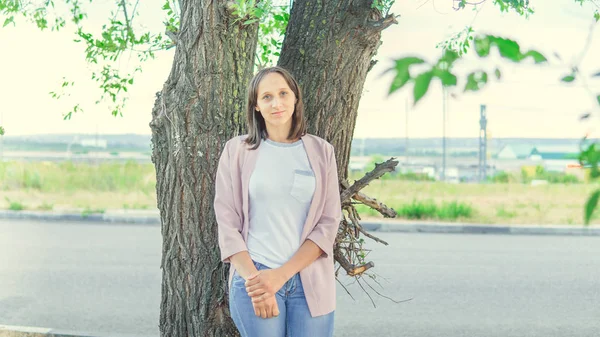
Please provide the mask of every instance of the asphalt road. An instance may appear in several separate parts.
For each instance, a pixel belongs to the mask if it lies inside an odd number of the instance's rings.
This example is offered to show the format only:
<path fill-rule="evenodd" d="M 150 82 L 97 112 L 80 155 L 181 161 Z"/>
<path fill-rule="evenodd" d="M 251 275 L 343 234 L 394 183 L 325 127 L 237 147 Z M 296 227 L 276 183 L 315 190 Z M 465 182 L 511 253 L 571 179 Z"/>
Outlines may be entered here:
<path fill-rule="evenodd" d="M 382 294 L 396 300 L 412 299 L 407 302 L 397 304 L 374 293 L 363 279 L 362 284 L 374 298 L 376 308 L 357 282 L 341 279 L 355 299 L 351 298 L 342 287 L 338 287 L 338 308 L 336 312 L 336 337 L 381 336 L 445 336 L 552 337 L 574 336 L 583 337 L 600 336 L 600 237 L 431 234 L 379 233 L 391 245 L 370 244 L 376 250 L 368 257 L 376 263 L 377 283 L 368 278 L 368 283 Z M 44 327 L 105 336 L 158 336 L 161 273 L 160 266 L 161 240 L 159 227 L 110 224 L 36 222 L 0 220 L 0 324 Z"/>

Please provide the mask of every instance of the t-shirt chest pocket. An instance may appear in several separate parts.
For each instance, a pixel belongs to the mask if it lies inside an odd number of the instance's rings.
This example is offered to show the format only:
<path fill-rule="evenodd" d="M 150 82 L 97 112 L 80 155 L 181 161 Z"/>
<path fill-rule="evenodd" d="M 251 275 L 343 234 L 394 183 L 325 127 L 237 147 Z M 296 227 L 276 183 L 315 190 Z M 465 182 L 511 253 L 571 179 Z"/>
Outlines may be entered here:
<path fill-rule="evenodd" d="M 294 170 L 294 176 L 291 190 L 290 194 L 297 200 L 304 203 L 311 201 L 315 190 L 316 184 L 316 177 L 312 171 L 302 170 Z"/>

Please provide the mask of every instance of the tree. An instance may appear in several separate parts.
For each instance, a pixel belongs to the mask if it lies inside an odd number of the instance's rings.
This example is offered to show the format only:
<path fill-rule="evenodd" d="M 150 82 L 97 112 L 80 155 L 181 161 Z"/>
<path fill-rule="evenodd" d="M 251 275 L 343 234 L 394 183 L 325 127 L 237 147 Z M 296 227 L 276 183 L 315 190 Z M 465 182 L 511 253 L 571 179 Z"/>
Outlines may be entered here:
<path fill-rule="evenodd" d="M 395 212 L 376 200 L 358 192 L 371 181 L 392 170 L 397 163 L 391 159 L 351 186 L 346 180 L 352 138 L 360 96 L 367 73 L 372 68 L 383 30 L 397 21 L 388 11 L 394 0 L 294 1 L 286 28 L 287 17 L 273 9 L 271 1 L 242 0 L 228 1 L 188 0 L 166 1 L 163 7 L 167 12 L 166 33 L 137 33 L 134 28 L 137 5 L 124 0 L 115 1 L 115 10 L 99 36 L 86 32 L 82 23 L 86 17 L 84 5 L 79 0 L 43 1 L 0 0 L 0 11 L 6 18 L 3 26 L 15 23 L 15 14 L 22 14 L 41 29 L 61 30 L 66 26 L 67 19 L 52 9 L 59 5 L 68 9 L 70 21 L 77 27 L 78 42 L 86 43 L 86 60 L 100 66 L 93 76 L 103 91 L 103 97 L 114 104 L 113 115 L 119 115 L 125 103 L 123 95 L 134 82 L 135 71 L 124 75 L 111 66 L 124 52 L 134 52 L 142 62 L 162 48 L 176 48 L 171 72 L 162 89 L 157 95 L 152 113 L 152 160 L 156 168 L 158 205 L 162 224 L 163 246 L 161 267 L 163 271 L 160 331 L 162 336 L 235 336 L 237 332 L 229 316 L 226 292 L 227 267 L 220 262 L 213 205 L 215 172 L 224 141 L 244 132 L 245 122 L 244 108 L 246 87 L 252 75 L 258 36 L 261 40 L 256 59 L 262 64 L 280 53 L 264 47 L 264 40 L 286 29 L 279 64 L 291 70 L 302 84 L 310 132 L 329 140 L 336 149 L 343 205 L 349 219 L 341 223 L 339 238 L 349 238 L 350 243 L 337 244 L 335 258 L 347 273 L 358 277 L 374 264 L 364 262 L 360 233 L 379 241 L 361 228 L 351 199 L 367 204 L 387 216 L 395 216 Z M 260 19 L 271 24 L 271 28 L 259 27 Z M 82 109 L 77 105 L 65 118 Z M 280 42 L 272 40 L 266 45 L 279 46 Z M 66 81 L 63 87 L 73 84 Z"/>

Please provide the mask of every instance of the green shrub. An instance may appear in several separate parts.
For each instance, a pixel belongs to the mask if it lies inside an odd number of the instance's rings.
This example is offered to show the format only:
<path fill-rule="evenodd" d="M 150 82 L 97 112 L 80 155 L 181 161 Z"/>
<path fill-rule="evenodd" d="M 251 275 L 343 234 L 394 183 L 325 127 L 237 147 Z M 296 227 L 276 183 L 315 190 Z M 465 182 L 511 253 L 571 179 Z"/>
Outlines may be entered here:
<path fill-rule="evenodd" d="M 413 200 L 413 202 L 409 204 L 405 204 L 396 209 L 397 213 L 400 217 L 404 217 L 410 219 L 417 219 L 434 218 L 436 214 L 437 208 L 436 204 L 432 201 L 421 201 Z"/>
<path fill-rule="evenodd" d="M 509 183 L 510 179 L 510 175 L 506 172 L 504 171 L 500 171 L 493 176 L 489 178 L 490 181 L 494 183 Z"/>
<path fill-rule="evenodd" d="M 9 204 L 9 208 L 7 209 L 14 211 L 20 211 L 25 209 L 24 205 L 22 203 L 15 201 L 10 200 L 9 198 L 5 197 L 5 199 Z"/>
<path fill-rule="evenodd" d="M 470 218 L 473 214 L 473 209 L 471 205 L 463 203 L 456 201 L 447 203 L 443 203 L 442 206 L 437 209 L 436 215 L 438 219 L 449 220 L 455 220 L 459 218 Z"/>
<path fill-rule="evenodd" d="M 440 205 L 431 200 L 422 201 L 414 200 L 411 203 L 398 205 L 388 205 L 395 209 L 399 218 L 414 219 L 427 219 L 450 220 L 455 220 L 459 218 L 471 218 L 474 214 L 474 210 L 472 206 L 468 204 L 459 201 L 445 202 Z M 360 215 L 379 216 L 378 212 L 364 205 L 354 205 Z"/>

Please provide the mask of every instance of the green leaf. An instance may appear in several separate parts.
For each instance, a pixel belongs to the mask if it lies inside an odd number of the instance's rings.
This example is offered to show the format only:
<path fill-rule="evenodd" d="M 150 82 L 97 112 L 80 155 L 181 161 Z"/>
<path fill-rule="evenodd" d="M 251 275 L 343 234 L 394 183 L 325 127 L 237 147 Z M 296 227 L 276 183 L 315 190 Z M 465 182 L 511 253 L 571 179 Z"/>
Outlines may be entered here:
<path fill-rule="evenodd" d="M 600 106 L 600 95 L 597 95 L 596 99 L 597 98 L 598 105 L 599 104 Z"/>
<path fill-rule="evenodd" d="M 596 149 L 596 145 L 597 144 L 593 143 L 588 146 L 586 150 L 582 150 L 579 156 L 579 161 L 582 166 L 591 166 L 590 177 L 594 179 L 600 176 L 600 170 L 598 170 L 598 164 L 600 161 L 600 151 Z"/>
<path fill-rule="evenodd" d="M 3 28 L 7 26 L 8 24 L 13 23 L 14 26 L 14 16 L 10 16 L 12 17 L 9 17 L 4 21 Z"/>
<path fill-rule="evenodd" d="M 442 58 L 442 60 L 443 60 L 447 61 L 450 65 L 458 59 L 461 57 L 456 52 L 449 49 L 446 49 Z"/>
<path fill-rule="evenodd" d="M 396 91 L 400 89 L 410 80 L 410 76 L 408 72 L 403 72 L 397 71 L 396 75 L 393 80 L 390 87 L 388 94 L 391 94 Z"/>
<path fill-rule="evenodd" d="M 410 65 L 416 64 L 420 64 L 424 63 L 424 60 L 420 58 L 416 57 L 404 57 L 406 58 L 398 59 L 396 61 L 396 69 L 400 70 L 405 68 L 407 72 Z"/>
<path fill-rule="evenodd" d="M 487 82 L 488 80 L 488 76 L 486 72 L 480 71 L 475 71 L 477 72 L 470 73 L 467 78 L 467 82 L 465 86 L 464 91 L 477 91 L 481 89 Z"/>
<path fill-rule="evenodd" d="M 489 55 L 491 45 L 490 38 L 489 36 L 485 36 L 481 37 L 477 37 L 474 41 L 474 45 L 476 52 L 477 53 L 479 57 L 485 57 Z"/>
<path fill-rule="evenodd" d="M 498 38 L 497 37 L 492 39 L 492 42 L 497 46 L 501 56 L 516 62 L 519 62 L 523 57 L 520 51 L 520 47 L 518 43 L 510 39 Z"/>
<path fill-rule="evenodd" d="M 495 75 L 498 80 L 501 79 L 501 72 L 497 67 L 495 70 Z"/>
<path fill-rule="evenodd" d="M 396 70 L 396 75 L 390 87 L 389 94 L 393 93 L 401 88 L 409 81 L 411 77 L 409 71 L 409 67 L 414 64 L 420 64 L 424 63 L 424 60 L 416 57 L 407 57 L 400 59 L 396 60 L 396 66 L 387 70 Z"/>
<path fill-rule="evenodd" d="M 434 69 L 434 75 L 439 78 L 444 86 L 455 86 L 457 83 L 457 77 L 453 74 L 447 70 Z"/>
<path fill-rule="evenodd" d="M 594 14 L 594 19 L 597 21 L 595 22 L 599 22 L 600 20 L 600 12 L 599 10 L 595 10 L 597 11 Z"/>
<path fill-rule="evenodd" d="M 474 73 L 470 73 L 467 78 L 467 82 L 464 89 L 465 93 L 467 91 L 475 91 L 479 90 L 479 86 L 477 81 L 475 79 L 475 75 Z"/>
<path fill-rule="evenodd" d="M 563 77 L 561 80 L 562 82 L 566 82 L 569 83 L 574 81 L 575 79 L 575 77 L 573 73 L 572 75 L 568 75 Z"/>
<path fill-rule="evenodd" d="M 534 50 L 530 50 L 532 51 L 528 51 L 524 56 L 525 57 L 531 56 L 536 64 L 543 63 L 547 61 L 547 59 L 545 56 L 538 52 Z"/>
<path fill-rule="evenodd" d="M 1 125 L 0 127 L 0 136 L 3 136 L 5 134 L 5 130 Z"/>
<path fill-rule="evenodd" d="M 421 74 L 415 78 L 414 91 L 414 104 L 416 105 L 419 100 L 425 95 L 428 90 L 431 81 L 433 77 L 433 72 L 429 71 Z"/>
<path fill-rule="evenodd" d="M 597 207 L 598 201 L 600 197 L 600 190 L 596 190 L 591 194 L 586 203 L 585 210 L 585 224 L 588 225 L 595 209 Z"/>

